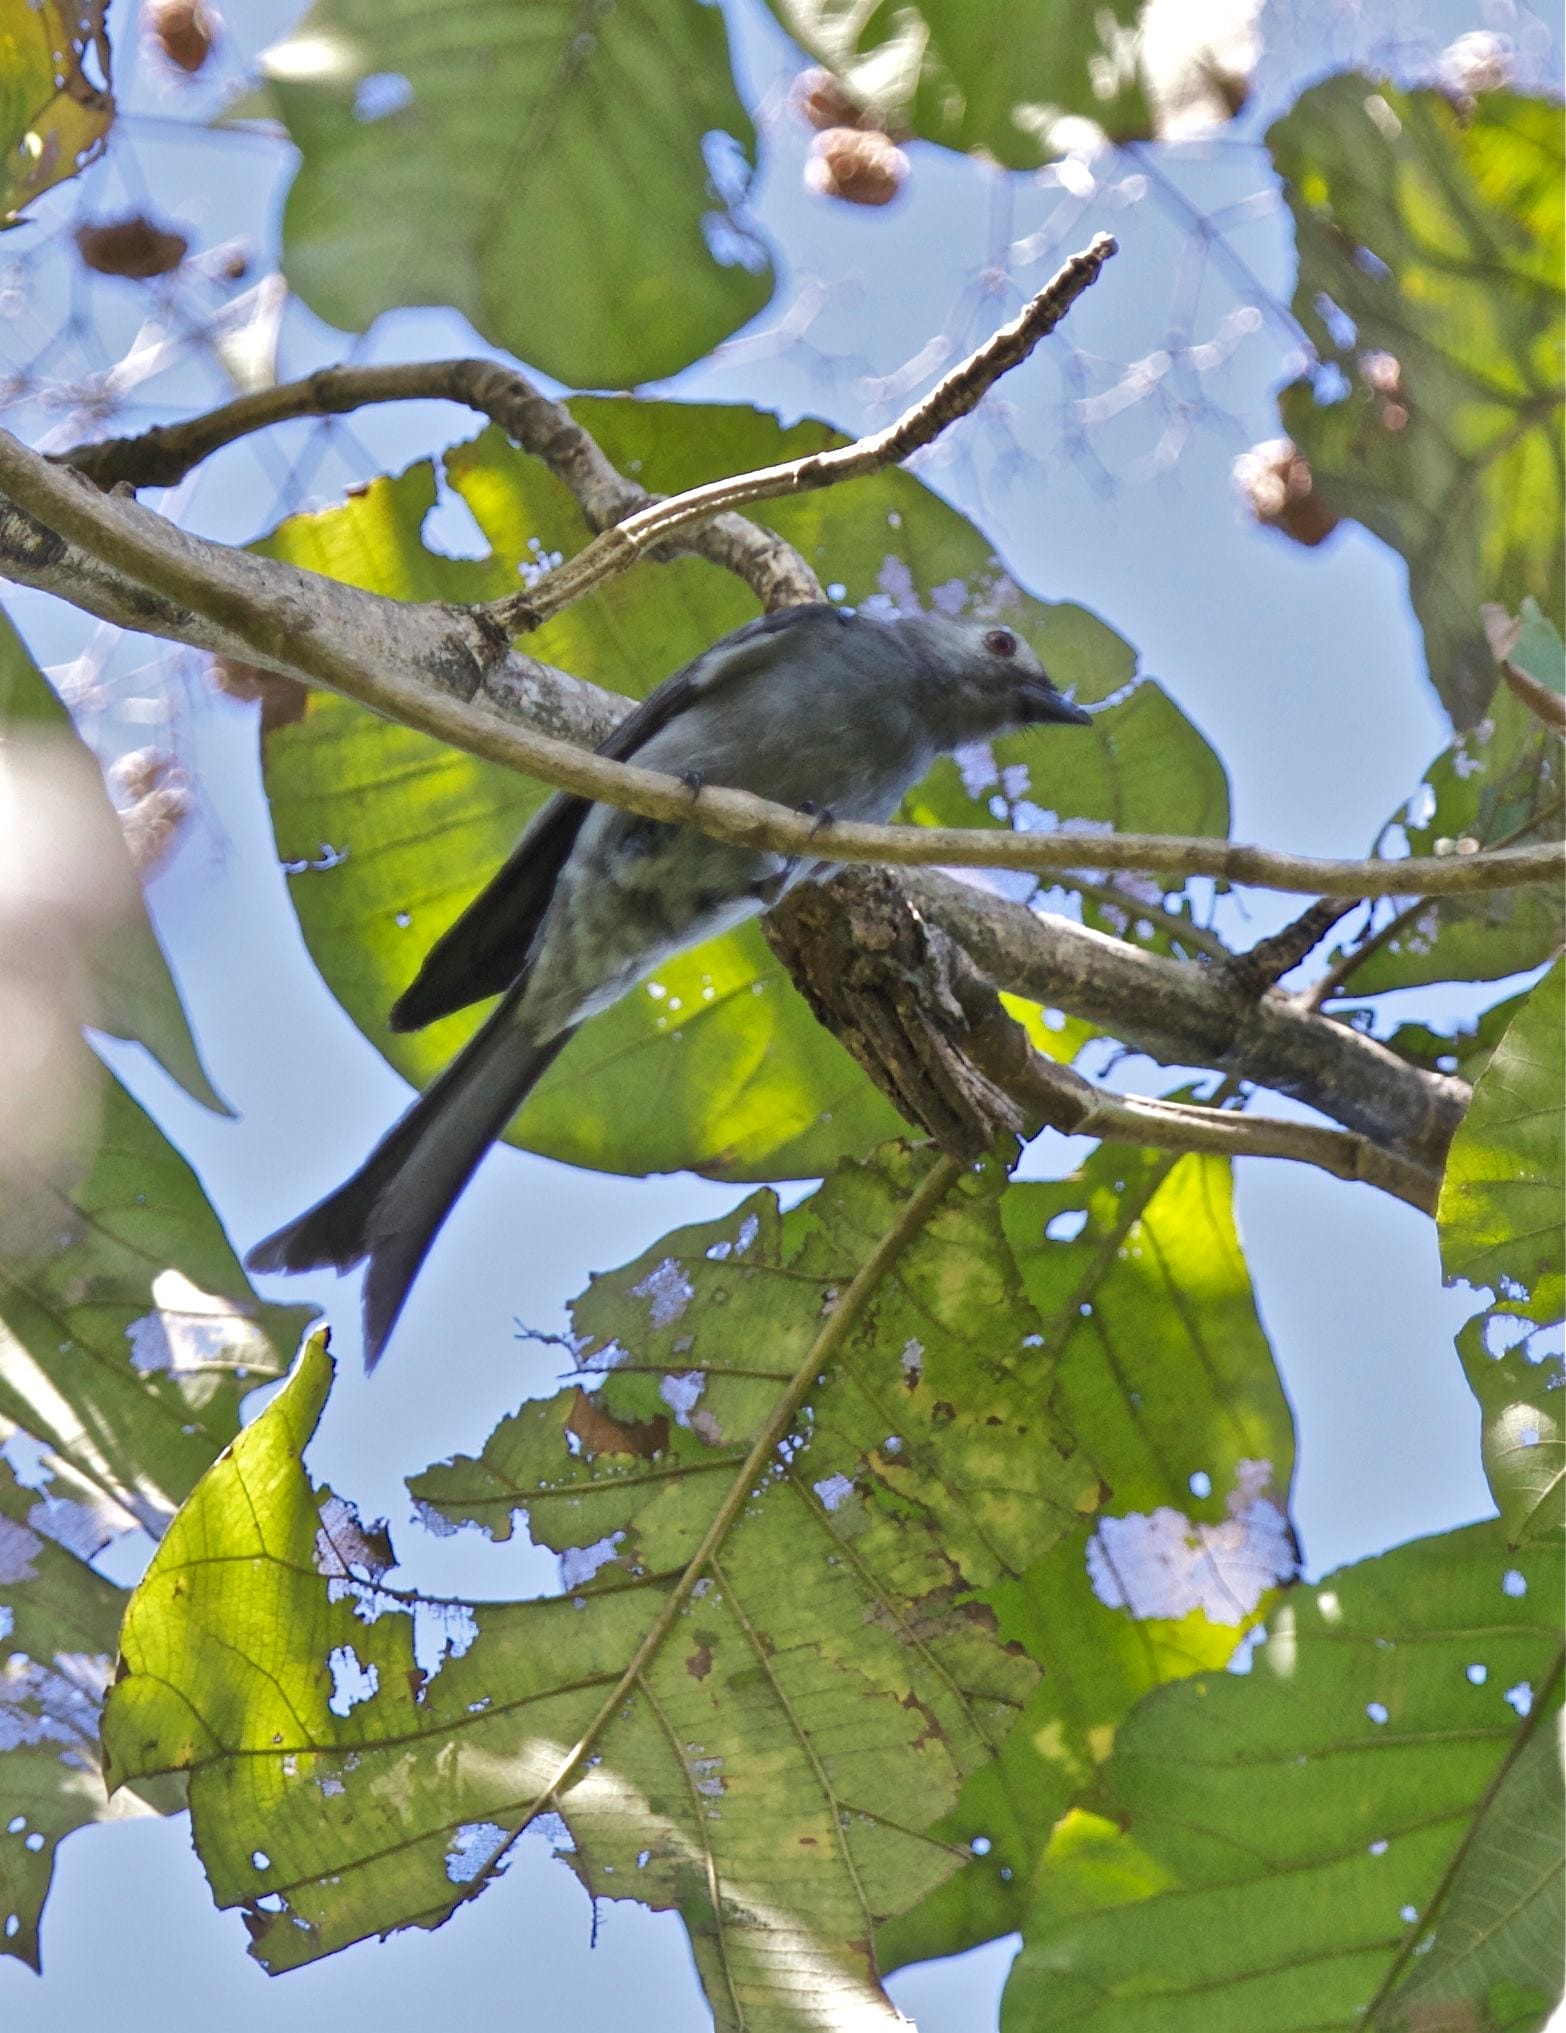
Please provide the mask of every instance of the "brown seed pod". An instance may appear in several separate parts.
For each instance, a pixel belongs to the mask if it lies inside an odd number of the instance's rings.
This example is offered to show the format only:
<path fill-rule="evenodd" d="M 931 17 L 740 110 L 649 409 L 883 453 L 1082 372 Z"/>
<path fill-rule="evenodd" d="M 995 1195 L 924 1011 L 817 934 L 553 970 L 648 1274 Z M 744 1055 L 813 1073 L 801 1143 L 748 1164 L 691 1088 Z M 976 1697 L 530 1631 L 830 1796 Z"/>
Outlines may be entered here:
<path fill-rule="evenodd" d="M 1283 438 L 1262 442 L 1234 460 L 1233 474 L 1257 521 L 1280 530 L 1293 540 L 1309 548 L 1321 544 L 1337 525 L 1339 517 L 1316 493 L 1310 465 L 1291 440 Z"/>
<path fill-rule="evenodd" d="M 889 203 L 906 181 L 909 167 L 907 157 L 883 132 L 837 127 L 819 133 L 812 144 L 805 167 L 805 186 L 815 194 L 835 197 L 857 205 L 880 206 Z"/>
<path fill-rule="evenodd" d="M 189 244 L 184 235 L 159 227 L 139 213 L 118 220 L 80 226 L 74 234 L 79 256 L 85 267 L 98 273 L 145 281 L 173 271 L 184 260 Z"/>
<path fill-rule="evenodd" d="M 244 702 L 260 701 L 261 706 L 261 725 L 263 734 L 303 719 L 310 689 L 298 680 L 265 670 L 237 659 L 219 656 L 213 658 L 209 668 L 209 679 L 215 690 Z"/>
<path fill-rule="evenodd" d="M 838 128 L 855 128 L 879 125 L 872 113 L 850 94 L 842 82 L 830 71 L 818 68 L 804 71 L 795 80 L 791 95 L 793 106 L 817 132 Z"/>
<path fill-rule="evenodd" d="M 212 49 L 216 34 L 216 19 L 202 0 L 149 0 L 145 18 L 148 38 L 168 62 L 185 74 L 195 74 L 203 68 Z"/>

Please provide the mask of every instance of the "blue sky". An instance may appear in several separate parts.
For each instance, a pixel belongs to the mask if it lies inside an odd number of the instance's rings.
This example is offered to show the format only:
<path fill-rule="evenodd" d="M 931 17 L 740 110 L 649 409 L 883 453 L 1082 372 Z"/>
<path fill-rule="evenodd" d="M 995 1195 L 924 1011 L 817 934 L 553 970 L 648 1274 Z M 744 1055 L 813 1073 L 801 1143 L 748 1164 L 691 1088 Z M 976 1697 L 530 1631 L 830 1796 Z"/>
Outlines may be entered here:
<path fill-rule="evenodd" d="M 1234 453 L 1277 430 L 1271 392 L 1296 370 L 1282 324 L 1266 319 L 1203 384 L 1220 415 L 1198 423 L 1172 470 L 1150 462 L 1167 420 L 1150 401 L 1093 431 L 1093 459 L 1062 447 L 1064 383 L 1053 360 L 1034 361 L 921 465 L 922 477 L 980 522 L 1016 576 L 1042 597 L 1082 601 L 1116 627 L 1219 749 L 1232 775 L 1236 836 L 1302 852 L 1359 854 L 1445 742 L 1397 558 L 1353 526 L 1310 554 L 1248 523 L 1228 477 Z M 1101 225 L 1120 234 L 1126 254 L 1071 318 L 1074 345 L 1125 363 L 1162 348 L 1178 301 L 1197 340 L 1214 338 L 1239 300 L 1214 263 L 1186 298 L 1191 226 L 1175 200 L 1126 185 L 1140 166 L 1118 162 L 1088 200 L 916 146 L 908 192 L 883 214 L 833 206 L 802 191 L 803 132 L 780 109 L 797 58 L 754 0 L 734 0 L 744 92 L 764 127 L 756 216 L 779 252 L 778 297 L 751 332 L 674 383 L 671 393 L 823 416 L 849 431 L 886 419 L 878 378 L 895 374 L 937 332 L 964 350 Z M 214 1912 L 181 1818 L 84 1831 L 64 1844 L 43 1934 L 45 1978 L 0 1963 L 0 2006 L 42 2033 L 113 2019 L 121 2028 L 270 2027 L 280 2007 L 413 2033 L 443 2012 L 580 2028 L 700 2026 L 703 2011 L 679 1923 L 624 1903 L 603 1908 L 596 1951 L 585 1896 L 540 1840 L 526 1841 L 509 1875 L 444 1930 L 362 1947 L 272 1985 L 247 1958 L 240 1919 Z M 113 649 L 92 731 L 109 754 L 167 735 L 200 785 L 200 813 L 151 898 L 216 1083 L 238 1110 L 229 1123 L 198 1110 L 132 1049 L 114 1063 L 194 1163 L 241 1250 L 354 1162 L 404 1104 L 406 1089 L 332 1002 L 302 950 L 260 793 L 253 713 L 206 693 L 193 659 L 145 673 L 150 645 Z M 276 1296 L 319 1298 L 331 1311 L 343 1364 L 310 1462 L 318 1477 L 392 1523 L 407 1582 L 445 1593 L 510 1594 L 554 1586 L 555 1562 L 525 1547 L 425 1538 L 408 1525 L 404 1477 L 451 1452 L 473 1449 L 518 1396 L 551 1388 L 557 1360 L 516 1340 L 514 1320 L 552 1329 L 591 1271 L 631 1257 L 676 1223 L 730 1205 L 737 1194 L 695 1179 L 608 1180 L 506 1150 L 490 1158 L 440 1242 L 374 1383 L 357 1375 L 353 1284 L 269 1282 Z M 1257 1292 L 1299 1426 L 1296 1518 L 1311 1574 L 1491 1512 L 1478 1460 L 1478 1419 L 1450 1343 L 1468 1304 L 1441 1289 L 1433 1227 L 1407 1206 L 1301 1168 L 1246 1162 L 1237 1170 L 1239 1215 Z M 113 211 L 146 184 L 200 247 L 242 230 L 271 246 L 289 160 L 282 146 L 173 128 L 206 108 L 140 74 L 118 5 L 128 156 L 99 171 L 90 209 Z M 1280 303 L 1291 292 L 1291 245 L 1259 148 L 1260 111 L 1219 142 L 1162 158 L 1180 200 L 1206 212 L 1240 204 L 1230 243 Z M 1441 4 L 1278 16 L 1261 94 L 1277 110 L 1285 85 L 1367 49 L 1418 39 L 1427 50 L 1502 14 Z M 247 447 L 219 459 L 178 504 L 188 526 L 239 540 L 270 524 L 285 457 Z M 950 1968 L 907 1972 L 892 1991 L 928 2033 L 990 2026 L 1010 1950 L 1000 1943 Z M 468 433 L 465 414 L 422 405 L 354 420 L 357 441 L 392 469 Z M 382 319 L 359 357 L 416 358 L 486 349 L 451 315 L 419 312 Z M 46 662 L 79 653 L 79 623 L 25 595 L 12 608 Z M 346 342 L 294 308 L 284 324 L 284 375 L 342 356 Z M 236 40 L 254 53 L 297 15 L 287 0 L 231 8 Z M 149 392 L 175 408 L 219 399 L 221 380 L 199 365 L 162 378 Z M 1074 1153 L 1053 1137 L 1030 1152 L 1030 1170 L 1067 1170 Z M 358 470 L 327 458 L 308 484 L 318 500 Z M 1291 912 L 1286 900 L 1250 899 L 1256 934 Z M 1158 1092 L 1168 1076 L 1134 1061 L 1123 1081 Z M 1049 246 L 1031 269 L 1007 253 L 1034 234 Z M 117 327 L 132 317 L 123 289 L 108 312 Z M 83 194 L 63 192 L 48 216 L 66 216 Z M 461 544 L 454 515 L 431 535 Z M 984 280 L 1011 265 L 1011 294 Z"/>

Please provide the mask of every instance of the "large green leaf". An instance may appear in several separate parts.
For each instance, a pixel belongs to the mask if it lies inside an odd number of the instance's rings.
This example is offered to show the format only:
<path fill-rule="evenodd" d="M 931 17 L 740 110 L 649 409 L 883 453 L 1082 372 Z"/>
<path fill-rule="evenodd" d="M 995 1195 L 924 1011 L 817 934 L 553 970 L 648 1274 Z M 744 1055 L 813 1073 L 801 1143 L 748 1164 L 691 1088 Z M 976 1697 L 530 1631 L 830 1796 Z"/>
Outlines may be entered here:
<path fill-rule="evenodd" d="M 193 1098 L 216 1110 L 225 1107 L 210 1085 L 133 871 L 124 838 L 93 759 L 76 734 L 65 708 L 33 660 L 8 617 L 0 610 L 0 741 L 20 735 L 58 760 L 72 788 L 67 811 L 64 796 L 53 800 L 57 817 L 70 825 L 72 856 L 92 859 L 91 887 L 104 929 L 88 939 L 85 957 L 94 992 L 90 1015 L 97 1027 L 117 1037 L 139 1040 Z M 64 861 L 64 852 L 49 847 L 44 851 Z"/>
<path fill-rule="evenodd" d="M 1531 593 L 1558 627 L 1563 621 L 1561 394 L 1563 118 L 1558 102 L 1500 91 L 1461 102 L 1437 90 L 1402 91 L 1358 74 L 1342 74 L 1307 91 L 1267 135 L 1295 223 L 1300 268 L 1293 308 L 1337 385 L 1314 376 L 1283 391 L 1282 416 L 1330 506 L 1361 521 L 1405 557 L 1432 681 L 1460 727 L 1475 723 L 1496 679 L 1479 612 L 1484 602 L 1516 606 Z"/>
<path fill-rule="evenodd" d="M 1003 2007 L 1003 2033 L 1349 2033 L 1366 2025 L 1392 2033 L 1447 2027 L 1539 2029 L 1560 1981 L 1560 1819 L 1549 1790 L 1505 1800 L 1514 1843 L 1525 1829 L 1529 1856 L 1554 1858 L 1542 1886 L 1511 1871 L 1493 1814 L 1521 1733 L 1549 1725 L 1558 1687 L 1560 1559 L 1540 1549 L 1513 1559 L 1498 1522 L 1437 1536 L 1343 1570 L 1276 1609 L 1247 1675 L 1209 1673 L 1151 1694 L 1122 1728 L 1093 1806 L 1063 1820 L 1052 1842 Z M 1398 1993 L 1432 1930 L 1462 2015 L 1423 2017 L 1416 1991 Z M 1483 1901 L 1497 1930 L 1490 1955 L 1473 1955 L 1472 1914 Z M 1534 1997 L 1530 2016 L 1518 2016 L 1518 1993 Z"/>
<path fill-rule="evenodd" d="M 1437 1215 L 1446 1277 L 1492 1288 L 1492 1304 L 1463 1327 L 1457 1341 L 1466 1372 L 1482 1408 L 1484 1458 L 1493 1493 L 1509 1531 L 1519 1541 L 1559 1535 L 1566 1524 L 1566 1416 L 1561 1403 L 1566 1377 L 1560 1347 L 1560 1324 L 1566 1311 L 1566 1243 L 1561 1230 L 1566 1187 L 1566 1113 L 1563 1038 L 1566 1034 L 1566 963 L 1563 959 L 1529 994 L 1476 1084 L 1472 1105 L 1453 1141 Z"/>
<path fill-rule="evenodd" d="M 1096 1500 L 1097 1476 L 1067 1454 L 1049 1404 L 1049 1368 L 1000 1223 L 1001 1180 L 891 1147 L 785 1216 L 766 1192 L 721 1221 L 679 1231 L 578 1302 L 579 1359 L 596 1390 L 568 1389 L 502 1423 L 479 1457 L 429 1472 L 414 1488 L 428 1516 L 508 1534 L 515 1510 L 562 1556 L 569 1596 L 519 1604 L 427 1604 L 383 1585 L 391 1549 L 308 1481 L 300 1460 L 330 1379 L 321 1349 L 209 1474 L 166 1538 L 130 1608 L 105 1734 L 113 1780 L 186 1769 L 197 1844 L 219 1903 L 247 1907 L 259 1957 L 277 1971 L 394 1925 L 434 1925 L 491 1881 L 530 1815 L 558 1811 L 571 1831 L 574 1865 L 597 1897 L 633 1896 L 681 1912 L 720 2028 L 897 2024 L 877 1981 L 870 1932 L 953 1870 L 964 1852 L 926 1833 L 968 1772 L 994 1752 L 1037 1672 L 971 1595 L 1025 1569 Z"/>
<path fill-rule="evenodd" d="M 99 1775 L 96 1730 L 126 1596 L 88 1565 L 106 1547 L 139 1527 L 155 1536 L 235 1431 L 244 1394 L 285 1367 L 309 1313 L 257 1303 L 190 1169 L 118 1084 L 102 1075 L 101 1113 L 82 1124 L 83 1144 L 48 1176 L 11 1181 L 17 1202 L 37 1223 L 29 1240 L 12 1206 L 0 1264 L 0 1828 L 0 1950 L 36 1964 L 38 1919 L 60 1838 L 83 1822 L 177 1805 L 177 1790 L 158 1780 L 110 1804 Z M 84 1073 L 97 1062 L 80 1046 Z"/>
<path fill-rule="evenodd" d="M 1232 5 L 1215 21 L 1211 10 L 1164 8 L 1148 34 L 1143 0 L 1117 0 L 1090 8 L 1074 0 L 1013 0 L 1008 6 L 976 6 L 972 0 L 876 0 L 848 7 L 840 0 L 769 0 L 784 25 L 841 80 L 855 100 L 874 109 L 893 131 L 955 148 L 976 150 L 1009 167 L 1030 169 L 1058 153 L 1090 121 L 1114 140 L 1136 139 L 1224 121 L 1243 100 L 1259 47 L 1252 36 L 1252 9 Z"/>
<path fill-rule="evenodd" d="M 732 1179 L 815 1175 L 898 1128 L 890 1107 L 817 1024 L 754 929 L 686 955 L 580 1033 L 541 1084 L 512 1131 L 528 1147 L 578 1164 L 632 1172 L 689 1167 Z M 503 859 L 544 789 L 324 694 L 311 694 L 303 719 L 266 737 L 266 780 L 281 857 L 292 865 L 299 922 L 323 975 L 352 1017 L 400 1071 L 423 1083 L 444 1063 L 475 1022 L 467 1013 L 411 1037 L 389 1034 L 384 1015 L 429 946 Z M 1008 581 L 980 533 L 904 472 L 769 505 L 763 513 L 850 602 L 907 604 L 920 595 L 950 609 L 1007 613 L 1061 679 L 1086 699 L 1104 699 L 1130 682 L 1134 654 L 1108 627 L 1078 607 L 1035 602 Z M 484 561 L 442 559 L 419 538 L 436 493 L 429 467 L 377 482 L 338 509 L 286 522 L 266 544 L 272 553 L 399 598 L 474 600 L 514 587 L 518 564 L 579 548 L 588 534 L 572 497 L 494 429 L 447 455 L 444 469 L 493 549 Z M 741 582 L 700 560 L 688 559 L 617 579 L 529 639 L 541 657 L 637 697 L 754 611 Z M 663 492 L 841 442 L 818 423 L 781 430 L 775 420 L 745 408 L 581 399 L 571 407 L 620 466 Z M 1058 757 L 1087 750 L 1089 819 L 1117 809 L 1115 786 L 1162 759 L 1171 793 L 1194 756 L 1173 709 L 1138 732 L 1136 693 L 1098 745 L 1089 731 L 1045 730 L 1007 746 L 1008 759 L 1038 784 L 1063 779 L 1052 801 L 1065 818 L 1082 808 Z M 1137 812 L 1153 809 L 1155 785 L 1138 788 Z"/>
<path fill-rule="evenodd" d="M 895 1964 L 950 1952 L 1021 1926 L 1052 1828 L 1110 1752 L 1123 1719 L 1150 1688 L 1224 1663 L 1294 1569 L 1286 1507 L 1294 1453 L 1290 1415 L 1256 1309 L 1234 1225 L 1230 1168 L 1223 1160 L 1101 1147 L 1075 1176 L 1057 1183 L 1013 1184 L 1002 1201 L 1006 1232 L 1045 1335 L 1041 1354 L 1057 1363 L 1055 1393 L 1064 1420 L 1109 1487 L 1093 1536 L 1066 1538 L 1023 1576 L 987 1593 L 1005 1635 L 1023 1644 L 1045 1672 L 997 1761 L 974 1776 L 940 1831 L 956 1840 L 985 1835 L 986 1853 L 878 1939 L 884 1960 Z"/>
<path fill-rule="evenodd" d="M 733 88 L 722 12 L 692 0 L 623 0 L 584 8 L 577 0 L 518 0 L 474 8 L 464 0 L 319 0 L 289 38 L 262 57 L 269 106 L 283 119 L 302 158 L 283 216 L 283 272 L 313 310 L 342 329 L 363 330 L 383 311 L 407 305 L 452 305 L 488 339 L 571 385 L 624 386 L 670 374 L 705 354 L 768 301 L 768 255 L 744 220 L 741 196 L 754 130 Z"/>

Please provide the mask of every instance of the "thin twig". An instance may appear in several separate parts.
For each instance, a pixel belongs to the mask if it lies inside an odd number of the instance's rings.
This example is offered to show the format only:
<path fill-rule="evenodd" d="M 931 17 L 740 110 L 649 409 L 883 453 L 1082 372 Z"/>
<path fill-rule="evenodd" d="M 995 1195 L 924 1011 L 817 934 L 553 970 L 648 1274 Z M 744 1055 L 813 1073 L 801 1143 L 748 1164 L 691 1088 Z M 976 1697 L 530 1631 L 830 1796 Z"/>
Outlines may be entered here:
<path fill-rule="evenodd" d="M 264 428 L 305 417 L 342 415 L 370 405 L 409 400 L 450 400 L 491 418 L 524 450 L 540 459 L 573 494 L 591 528 L 598 532 L 652 506 L 659 498 L 621 473 L 564 406 L 543 395 L 518 370 L 480 358 L 328 368 L 300 380 L 249 393 L 203 415 L 129 436 L 76 445 L 55 456 L 99 485 L 172 486 L 217 450 Z M 697 553 L 744 578 L 767 610 L 822 597 L 819 582 L 804 558 L 778 534 L 736 514 L 723 514 L 657 548 L 656 556 Z"/>
<path fill-rule="evenodd" d="M 819 489 L 900 463 L 975 408 L 998 378 L 1022 362 L 1093 282 L 1118 248 L 1112 236 L 1100 233 L 1086 250 L 1072 256 L 1014 320 L 1001 328 L 889 426 L 846 446 L 698 487 L 648 507 L 607 529 L 575 557 L 536 582 L 528 591 L 491 604 L 487 612 L 511 634 L 533 630 L 598 584 L 630 567 L 652 545 L 716 514 L 770 499 Z"/>
<path fill-rule="evenodd" d="M 1097 882 L 1081 875 L 1074 875 L 1069 886 L 1082 897 L 1107 909 L 1122 912 L 1128 921 L 1144 920 L 1166 933 L 1173 942 L 1181 943 L 1219 963 L 1227 962 L 1236 956 L 1216 933 L 1164 907 L 1107 883 Z"/>

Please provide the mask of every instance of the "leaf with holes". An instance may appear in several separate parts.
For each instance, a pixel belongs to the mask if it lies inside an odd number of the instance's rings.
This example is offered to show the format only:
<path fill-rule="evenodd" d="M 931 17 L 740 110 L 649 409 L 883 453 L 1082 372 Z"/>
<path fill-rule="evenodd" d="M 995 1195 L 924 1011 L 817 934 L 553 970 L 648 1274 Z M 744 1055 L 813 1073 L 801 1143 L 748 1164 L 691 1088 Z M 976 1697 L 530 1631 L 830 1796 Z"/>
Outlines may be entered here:
<path fill-rule="evenodd" d="M 408 305 L 452 305 L 490 342 L 574 386 L 626 386 L 671 374 L 704 355 L 768 302 L 770 257 L 746 219 L 744 196 L 755 138 L 733 85 L 722 13 L 704 6 L 628 0 L 609 6 L 550 0 L 475 9 L 459 0 L 319 0 L 287 39 L 262 55 L 264 93 L 229 112 L 279 116 L 301 156 L 283 216 L 283 268 L 291 285 L 320 317 L 345 330 L 364 331 L 381 312 Z"/>
<path fill-rule="evenodd" d="M 390 1552 L 309 1483 L 300 1461 L 330 1378 L 320 1350 L 209 1475 L 164 1542 L 130 1608 L 105 1731 L 114 1780 L 187 1769 L 196 1841 L 220 1904 L 247 1907 L 261 1960 L 279 1970 L 392 1926 L 435 1924 L 492 1880 L 527 1822 L 545 1809 L 565 1817 L 576 1868 L 596 1897 L 631 1896 L 681 1912 L 720 2028 L 898 2024 L 876 1977 L 872 1930 L 951 1873 L 966 1852 L 929 1832 L 966 1775 L 995 1753 L 1037 1674 L 974 1593 L 1025 1571 L 1097 1501 L 1097 1475 L 1065 1451 L 1036 1328 L 1000 1223 L 1000 1179 L 889 1146 L 870 1167 L 845 1169 L 790 1215 L 762 1192 L 724 1220 L 680 1231 L 628 1268 L 597 1280 L 575 1309 L 584 1381 L 503 1421 L 479 1456 L 430 1471 L 413 1486 L 426 1515 L 507 1535 L 516 1511 L 561 1554 L 569 1596 L 518 1604 L 427 1605 L 383 1585 Z"/>
<path fill-rule="evenodd" d="M 755 927 L 684 954 L 573 1039 L 512 1127 L 516 1142 L 567 1162 L 632 1173 L 689 1168 L 730 1179 L 819 1176 L 842 1156 L 859 1156 L 902 1125 L 840 1045 L 817 1025 Z M 301 928 L 328 985 L 392 1064 L 421 1085 L 435 1075 L 476 1023 L 466 1012 L 414 1035 L 389 1033 L 385 1014 L 428 948 L 505 858 L 544 788 L 318 691 L 299 720 L 265 736 L 266 779 L 280 855 L 290 864 Z M 1135 669 L 1131 648 L 1085 609 L 1034 601 L 1012 584 L 980 533 L 904 471 L 892 471 L 854 485 L 763 506 L 757 516 L 781 532 L 851 604 L 900 608 L 923 600 L 952 612 L 1004 613 L 1083 699 L 1099 700 L 1126 687 Z M 376 483 L 338 509 L 287 521 L 266 543 L 270 553 L 397 598 L 475 601 L 513 588 L 518 568 L 578 550 L 589 536 L 575 502 L 545 470 L 492 430 L 446 454 L 445 474 L 492 548 L 481 561 L 441 558 L 420 537 L 437 492 L 428 466 Z M 637 698 L 753 613 L 753 599 L 734 576 L 687 557 L 616 579 L 528 639 L 539 657 Z M 580 399 L 570 406 L 618 465 L 661 493 L 842 442 L 818 423 L 782 430 L 771 417 L 743 408 Z M 1044 783 L 1055 754 L 1093 739 L 1087 730 L 1054 729 L 1019 744 L 1014 757 Z M 1066 780 L 1055 796 L 1063 815 L 1077 811 Z M 1164 732 L 1184 724 L 1170 707 Z"/>
<path fill-rule="evenodd" d="M 1561 1940 L 1497 1852 L 1487 1819 L 1534 1731 L 1552 1732 L 1560 1688 L 1560 1557 L 1542 1548 L 1513 1557 L 1497 1521 L 1423 1540 L 1342 1570 L 1276 1608 L 1247 1674 L 1207 1673 L 1149 1695 L 1122 1728 L 1091 1805 L 1063 1819 L 1052 1840 L 1002 2008 L 1002 2033 L 1357 2033 L 1413 2033 L 1438 2026 L 1540 2025 L 1539 2018 L 1497 2020 L 1489 2006 L 1507 1983 L 1559 1995 Z M 1430 1937 L 1445 1950 L 1453 2016 L 1426 2016 L 1412 1989 Z M 1558 1812 L 1544 1789 L 1509 1804 L 1527 1830 L 1531 1854 L 1559 1856 Z M 1507 1927 L 1494 1959 L 1450 1952 L 1471 1945 L 1473 1904 L 1491 1867 L 1482 1896 Z M 1543 1896 L 1558 1906 L 1558 1876 Z"/>
<path fill-rule="evenodd" d="M 1566 1246 L 1560 1224 L 1566 1181 L 1566 1110 L 1563 1106 L 1563 1036 L 1566 1032 L 1566 960 L 1561 960 L 1528 995 L 1476 1084 L 1472 1105 L 1454 1137 L 1437 1214 L 1446 1278 L 1492 1289 L 1492 1303 L 1459 1331 L 1458 1347 L 1483 1415 L 1483 1450 L 1487 1474 L 1503 1519 L 1517 1540 L 1559 1536 L 1566 1524 L 1566 1421 L 1561 1402 L 1566 1377 L 1561 1348 L 1561 1322 L 1566 1310 Z"/>
<path fill-rule="evenodd" d="M 987 1850 L 918 1908 L 884 1928 L 878 1944 L 888 1965 L 949 1953 L 1021 1926 L 1054 1823 L 1093 1780 L 1127 1714 L 1153 1686 L 1224 1664 L 1294 1573 L 1295 1552 L 1287 1512 L 1293 1453 L 1292 1420 L 1255 1305 L 1234 1222 L 1230 1168 L 1222 1159 L 1100 1147 L 1070 1179 L 1012 1184 L 1001 1203 L 1006 1232 L 1040 1325 L 1062 1416 L 1110 1489 L 1090 1540 L 1065 1539 L 1018 1579 L 988 1592 L 1003 1633 L 1020 1642 L 1045 1671 L 996 1762 L 977 1773 L 939 1831 L 954 1838 L 984 1833 Z"/>
<path fill-rule="evenodd" d="M 1563 129 L 1558 103 L 1500 90 L 1461 100 L 1434 89 L 1406 91 L 1348 72 L 1308 90 L 1266 136 L 1294 219 L 1300 261 L 1294 308 L 1325 369 L 1282 392 L 1283 424 L 1309 461 L 1317 490 L 1336 512 L 1357 518 L 1405 558 L 1432 682 L 1460 728 L 1478 721 L 1495 686 L 1495 664 L 1483 632 L 1482 605 L 1500 601 L 1513 611 L 1531 593 L 1558 628 L 1563 624 L 1563 516 L 1560 479 Z"/>

